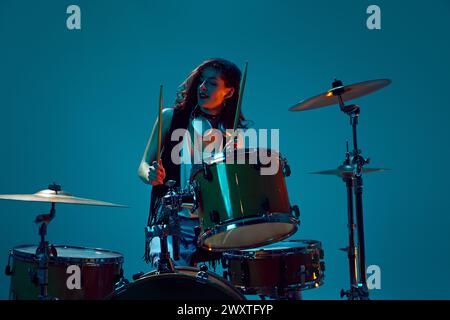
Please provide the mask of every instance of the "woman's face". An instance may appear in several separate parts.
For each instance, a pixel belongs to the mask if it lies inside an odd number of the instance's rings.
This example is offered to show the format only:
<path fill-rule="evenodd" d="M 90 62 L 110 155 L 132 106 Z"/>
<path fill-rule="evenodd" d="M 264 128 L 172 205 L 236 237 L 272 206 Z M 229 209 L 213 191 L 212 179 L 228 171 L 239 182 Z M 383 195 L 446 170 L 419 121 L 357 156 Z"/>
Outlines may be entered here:
<path fill-rule="evenodd" d="M 214 68 L 208 67 L 201 72 L 200 77 L 200 81 L 199 86 L 197 92 L 198 101 L 198 105 L 203 108 L 205 112 L 212 114 L 216 114 L 220 113 L 222 105 L 225 99 L 231 97 L 234 92 L 234 88 L 230 88 L 226 87 L 225 83 L 221 76 L 220 72 Z"/>

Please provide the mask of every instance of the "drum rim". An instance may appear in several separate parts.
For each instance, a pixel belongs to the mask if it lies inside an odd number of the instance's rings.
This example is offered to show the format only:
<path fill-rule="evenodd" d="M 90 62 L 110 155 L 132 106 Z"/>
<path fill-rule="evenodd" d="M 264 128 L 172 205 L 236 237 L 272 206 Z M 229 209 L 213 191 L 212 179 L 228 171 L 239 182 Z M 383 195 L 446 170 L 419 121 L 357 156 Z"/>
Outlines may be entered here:
<path fill-rule="evenodd" d="M 115 254 L 120 256 L 118 257 L 98 258 L 66 257 L 56 257 L 50 256 L 50 263 L 55 262 L 66 263 L 91 264 L 104 264 L 117 263 L 121 264 L 124 262 L 124 258 L 123 254 L 119 252 L 101 248 L 85 247 L 80 246 L 64 245 L 53 245 L 56 249 L 60 248 L 85 249 L 96 251 L 100 251 Z M 11 250 L 11 254 L 13 258 L 23 259 L 23 261 L 34 262 L 37 258 L 35 253 L 20 252 L 18 249 L 29 247 L 39 247 L 33 243 L 32 245 L 20 245 L 15 247 Z"/>
<path fill-rule="evenodd" d="M 247 287 L 239 285 L 236 285 L 236 289 L 237 288 L 246 295 L 254 295 L 254 294 L 270 296 L 275 296 L 277 292 L 277 287 L 263 286 L 259 287 L 255 287 L 249 286 Z M 323 285 L 325 277 L 324 273 L 322 271 L 321 277 L 310 281 L 304 282 L 304 285 L 300 284 L 291 284 L 284 287 L 284 291 L 289 291 L 300 290 L 302 291 L 317 288 Z"/>
<path fill-rule="evenodd" d="M 280 159 L 282 158 L 281 153 L 275 149 L 267 148 L 239 148 L 241 149 L 236 149 L 228 151 L 224 151 L 213 154 L 215 155 L 210 156 L 205 159 L 203 159 L 203 163 L 210 166 L 218 163 L 222 163 L 226 158 L 226 154 L 232 153 L 236 154 L 238 152 L 243 152 L 246 154 L 250 153 L 257 152 L 260 150 L 270 150 L 271 154 L 271 156 L 275 155 Z M 238 163 L 232 163 L 235 164 L 240 164 Z"/>
<path fill-rule="evenodd" d="M 148 280 L 154 277 L 167 277 L 171 276 L 176 275 L 191 279 L 193 277 L 188 274 L 180 272 L 174 272 L 160 273 L 156 270 L 153 270 L 146 273 L 141 277 L 133 282 L 129 283 L 122 287 L 114 291 L 106 297 L 107 300 L 112 299 L 118 295 L 122 294 L 128 288 L 133 287 L 144 281 Z M 210 271 L 207 271 L 209 277 L 212 277 L 219 281 L 221 285 L 223 285 L 238 298 L 242 300 L 247 300 L 243 293 L 235 286 L 231 282 L 215 273 Z M 198 268 L 186 266 L 176 266 L 174 271 L 180 271 L 185 270 L 197 273 L 201 272 Z M 206 280 L 216 286 L 220 286 L 218 284 L 213 282 L 214 281 Z"/>
<path fill-rule="evenodd" d="M 279 242 L 305 243 L 307 244 L 307 246 L 287 248 L 288 249 L 261 249 L 260 246 L 252 248 L 245 249 L 246 251 L 231 249 L 223 253 L 225 257 L 242 259 L 243 258 L 252 259 L 265 258 L 273 256 L 279 256 L 280 254 L 287 255 L 292 255 L 299 252 L 308 253 L 313 252 L 318 250 L 322 250 L 322 242 L 318 240 L 306 239 L 290 239 L 288 240 L 282 240 Z"/>
<path fill-rule="evenodd" d="M 220 252 L 234 250 L 251 249 L 249 248 L 260 247 L 284 240 L 297 232 L 300 221 L 290 214 L 288 213 L 271 213 L 265 215 L 249 217 L 242 219 L 237 219 L 229 220 L 208 230 L 198 237 L 198 245 L 207 250 Z M 231 247 L 227 248 L 220 247 L 210 247 L 205 245 L 205 240 L 211 237 L 227 231 L 236 229 L 240 227 L 260 224 L 261 222 L 278 223 L 287 223 L 293 225 L 294 227 L 290 232 L 282 236 L 267 240 L 258 244 L 254 244 L 246 246 Z M 233 224 L 234 228 L 230 228 Z"/>

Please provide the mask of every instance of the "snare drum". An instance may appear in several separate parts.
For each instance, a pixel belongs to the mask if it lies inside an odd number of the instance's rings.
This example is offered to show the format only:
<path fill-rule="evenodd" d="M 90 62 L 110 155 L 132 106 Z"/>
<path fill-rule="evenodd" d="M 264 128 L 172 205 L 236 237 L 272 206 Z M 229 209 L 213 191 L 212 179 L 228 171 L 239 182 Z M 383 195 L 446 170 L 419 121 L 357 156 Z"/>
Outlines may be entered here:
<path fill-rule="evenodd" d="M 114 290 L 115 283 L 119 281 L 123 274 L 122 265 L 124 260 L 121 253 L 100 249 L 66 246 L 55 246 L 57 257 L 50 256 L 48 267 L 48 296 L 63 300 L 103 299 Z M 36 254 L 37 245 L 25 245 L 19 246 L 11 250 L 10 255 L 13 263 L 11 269 L 10 299 L 22 299 L 31 300 L 38 299 L 39 293 L 39 285 L 32 282 L 32 274 L 37 271 L 38 265 Z"/>
<path fill-rule="evenodd" d="M 322 247 L 321 242 L 313 240 L 289 240 L 254 249 L 226 252 L 223 254 L 228 268 L 227 273 L 230 281 L 245 294 L 256 294 L 274 297 L 278 297 L 283 296 L 290 292 L 318 287 L 323 284 L 325 265 L 323 260 L 324 254 Z"/>
<path fill-rule="evenodd" d="M 241 149 L 229 152 L 219 153 L 212 157 L 205 160 L 202 167 L 194 167 L 191 176 L 191 182 L 197 190 L 198 214 L 200 221 L 199 245 L 207 250 L 218 251 L 223 251 L 231 249 L 243 249 L 261 246 L 285 239 L 297 231 L 298 217 L 293 216 L 287 192 L 283 170 L 284 162 L 280 160 L 279 155 L 271 150 L 259 149 Z M 268 175 L 260 174 L 264 167 L 260 152 L 269 153 L 271 161 L 276 163 L 271 163 L 265 166 L 276 165 L 275 174 Z M 235 160 L 233 164 L 227 163 L 230 156 Z"/>

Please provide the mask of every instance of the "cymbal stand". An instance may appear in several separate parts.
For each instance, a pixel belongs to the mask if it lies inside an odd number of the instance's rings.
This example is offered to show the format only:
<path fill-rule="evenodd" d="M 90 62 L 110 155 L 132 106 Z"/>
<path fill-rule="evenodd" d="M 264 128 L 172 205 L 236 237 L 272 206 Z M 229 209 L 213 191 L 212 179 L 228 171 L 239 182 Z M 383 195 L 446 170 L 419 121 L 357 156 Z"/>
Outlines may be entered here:
<path fill-rule="evenodd" d="M 369 300 L 369 292 L 367 287 L 366 274 L 365 247 L 363 219 L 363 202 L 362 198 L 363 192 L 363 187 L 362 170 L 363 166 L 369 163 L 370 159 L 362 157 L 361 151 L 358 147 L 357 134 L 357 128 L 360 111 L 360 107 L 356 105 L 345 105 L 341 95 L 343 94 L 343 85 L 341 81 L 336 79 L 333 83 L 333 95 L 338 96 L 341 111 L 350 116 L 350 123 L 352 130 L 353 150 L 349 152 L 347 142 L 347 151 L 344 165 L 353 165 L 353 175 L 346 176 L 342 179 L 346 184 L 347 193 L 348 213 L 349 245 L 346 249 L 348 255 L 350 279 L 350 290 L 341 290 L 341 297 L 345 296 L 350 300 Z M 354 208 L 356 212 L 356 222 L 358 245 L 355 244 L 355 237 Z"/>
<path fill-rule="evenodd" d="M 35 223 L 40 224 L 39 228 L 40 242 L 38 247 L 36 251 L 36 255 L 38 259 L 38 268 L 37 272 L 31 272 L 30 277 L 39 285 L 40 289 L 39 300 L 52 300 L 56 298 L 48 296 L 48 263 L 50 259 L 50 255 L 57 256 L 56 248 L 52 245 L 50 246 L 48 242 L 45 238 L 47 231 L 48 224 L 54 219 L 56 212 L 55 202 L 51 202 L 51 208 L 50 213 L 38 215 L 35 220 Z M 49 185 L 49 189 L 55 191 L 56 193 L 61 190 L 61 186 L 54 184 Z"/>

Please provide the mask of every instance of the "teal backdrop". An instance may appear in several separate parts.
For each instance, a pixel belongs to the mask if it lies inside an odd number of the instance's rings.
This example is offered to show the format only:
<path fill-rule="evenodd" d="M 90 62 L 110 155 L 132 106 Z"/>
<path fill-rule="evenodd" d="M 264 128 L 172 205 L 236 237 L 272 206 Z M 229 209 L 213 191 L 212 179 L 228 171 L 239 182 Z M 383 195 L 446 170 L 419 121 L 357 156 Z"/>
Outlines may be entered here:
<path fill-rule="evenodd" d="M 137 178 L 137 169 L 157 113 L 159 85 L 163 83 L 165 107 L 172 105 L 177 87 L 193 68 L 209 57 L 224 57 L 242 67 L 249 62 L 243 112 L 259 128 L 280 129 L 280 150 L 288 159 L 293 174 L 287 180 L 290 200 L 300 206 L 302 225 L 294 238 L 321 240 L 325 251 L 326 277 L 323 287 L 304 292 L 304 299 L 339 299 L 339 289 L 349 287 L 346 255 L 340 250 L 347 242 L 347 219 L 345 186 L 337 177 L 311 175 L 307 172 L 334 168 L 344 160 L 345 141 L 352 138 L 348 119 L 336 106 L 294 114 L 287 109 L 297 102 L 327 90 L 336 76 L 348 84 L 379 78 L 392 78 L 392 85 L 371 95 L 355 100 L 361 107 L 359 138 L 363 154 L 372 159 L 371 166 L 386 167 L 391 171 L 365 176 L 364 199 L 367 265 L 378 265 L 381 271 L 381 289 L 371 291 L 372 299 L 450 299 L 450 203 L 448 194 L 450 177 L 449 126 L 449 40 L 450 2 L 446 0 L 420 1 L 301 1 L 295 0 L 202 1 L 145 1 L 51 0 L 41 1 L 1 0 L 0 5 L 0 171 L 0 194 L 33 193 L 55 181 L 74 195 L 129 205 L 124 209 L 67 205 L 58 205 L 56 217 L 49 227 L 48 238 L 51 243 L 103 248 L 118 251 L 125 256 L 125 275 L 130 279 L 133 274 L 151 269 L 143 262 L 144 232 L 148 212 L 150 188 Z M 0 201 L 0 265 L 6 266 L 9 248 L 38 242 L 37 227 L 33 222 L 35 215 L 49 211 L 49 204 L 8 201 Z M 381 8 L 381 30 L 368 30 L 366 8 L 374 3 Z M 73 3 L 81 8 L 81 30 L 68 30 L 66 9 Z M 0 298 L 7 299 L 10 279 L 2 273 L 0 277 Z"/>

